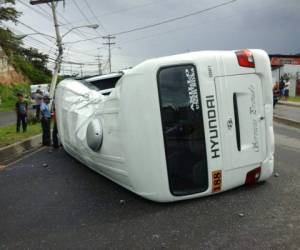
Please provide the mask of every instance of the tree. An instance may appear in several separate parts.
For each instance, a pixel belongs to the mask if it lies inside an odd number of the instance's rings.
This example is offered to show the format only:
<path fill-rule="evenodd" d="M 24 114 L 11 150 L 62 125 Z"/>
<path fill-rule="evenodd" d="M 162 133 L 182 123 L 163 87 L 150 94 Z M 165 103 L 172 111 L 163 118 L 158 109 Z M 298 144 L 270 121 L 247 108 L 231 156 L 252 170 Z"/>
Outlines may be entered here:
<path fill-rule="evenodd" d="M 8 29 L 0 28 L 0 45 L 1 47 L 7 55 L 9 57 L 15 50 L 16 52 L 20 51 L 22 42 L 18 39 L 16 39 L 13 33 Z"/>
<path fill-rule="evenodd" d="M 10 56 L 11 52 L 14 51 L 18 50 L 20 47 L 21 42 L 15 38 L 13 33 L 8 29 L 3 29 L 5 28 L 0 27 L 0 45 L 8 56 Z M 15 0 L 0 0 L 0 24 L 4 22 L 5 21 L 10 21 L 15 23 L 17 22 L 17 18 L 21 15 L 21 12 L 19 12 L 14 8 L 15 2 Z"/>
<path fill-rule="evenodd" d="M 17 18 L 21 15 L 21 12 L 19 12 L 13 7 L 15 4 L 15 0 L 0 0 L 0 23 L 4 21 L 11 21 L 15 23 L 17 22 Z"/>
<path fill-rule="evenodd" d="M 48 55 L 40 53 L 37 49 L 33 48 L 26 48 L 22 47 L 22 41 L 15 36 L 11 30 L 0 27 L 0 45 L 8 57 L 9 62 L 14 66 L 17 71 L 21 71 L 30 81 L 34 83 L 49 82 L 51 78 L 51 72 L 46 66 L 48 62 Z M 15 0 L 0 0 L 0 23 L 10 21 L 16 23 L 18 17 L 22 14 L 19 12 L 14 8 Z"/>

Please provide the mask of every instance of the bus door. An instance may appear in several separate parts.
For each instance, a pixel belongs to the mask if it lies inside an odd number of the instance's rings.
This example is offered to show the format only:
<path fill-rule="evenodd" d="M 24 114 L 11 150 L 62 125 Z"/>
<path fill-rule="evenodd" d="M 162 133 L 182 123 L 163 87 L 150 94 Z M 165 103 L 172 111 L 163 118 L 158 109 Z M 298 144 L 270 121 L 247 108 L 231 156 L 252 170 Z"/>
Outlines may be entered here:
<path fill-rule="evenodd" d="M 256 164 L 260 165 L 261 161 L 265 158 L 266 152 L 265 126 L 264 121 L 264 108 L 261 82 L 259 77 L 255 74 L 245 74 L 243 75 L 237 75 L 221 77 L 217 77 L 215 80 L 215 85 L 217 93 L 218 106 L 220 121 L 223 156 L 225 162 L 224 169 L 233 169 L 249 165 Z"/>

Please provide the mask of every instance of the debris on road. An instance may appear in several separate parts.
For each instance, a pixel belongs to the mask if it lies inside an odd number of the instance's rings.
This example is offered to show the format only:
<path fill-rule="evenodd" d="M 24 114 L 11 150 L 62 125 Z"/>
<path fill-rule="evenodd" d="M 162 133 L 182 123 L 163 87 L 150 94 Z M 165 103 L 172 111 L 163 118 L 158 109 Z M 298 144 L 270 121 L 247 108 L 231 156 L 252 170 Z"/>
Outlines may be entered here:
<path fill-rule="evenodd" d="M 126 203 L 126 201 L 124 200 L 120 200 L 120 204 L 123 205 L 127 204 Z"/>
<path fill-rule="evenodd" d="M 161 244 L 162 249 L 163 248 L 167 248 L 167 244 L 163 242 Z"/>
<path fill-rule="evenodd" d="M 46 163 L 44 163 L 43 162 L 42 167 L 46 167 L 44 168 L 48 167 L 48 164 Z"/>
<path fill-rule="evenodd" d="M 153 241 L 155 239 L 159 239 L 161 237 L 157 234 L 153 234 L 152 237 Z"/>
<path fill-rule="evenodd" d="M 239 217 L 244 217 L 245 216 L 244 213 L 239 213 L 239 215 L 238 213 Z"/>
<path fill-rule="evenodd" d="M 275 177 L 279 177 L 279 173 L 276 172 L 274 175 Z"/>

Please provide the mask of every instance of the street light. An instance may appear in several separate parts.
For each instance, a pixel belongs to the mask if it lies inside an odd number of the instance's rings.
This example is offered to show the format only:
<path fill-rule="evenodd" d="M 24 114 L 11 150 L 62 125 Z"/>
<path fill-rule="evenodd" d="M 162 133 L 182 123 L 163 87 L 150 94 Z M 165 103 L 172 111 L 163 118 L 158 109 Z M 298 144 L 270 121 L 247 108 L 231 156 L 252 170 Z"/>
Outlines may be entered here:
<path fill-rule="evenodd" d="M 34 33 L 27 34 L 17 35 L 15 37 L 16 39 L 21 40 L 26 37 L 29 36 L 36 35 L 40 35 L 49 37 L 53 39 L 57 39 L 55 37 L 44 33 L 36 32 Z"/>
<path fill-rule="evenodd" d="M 61 38 L 62 38 L 64 37 L 72 31 L 76 29 L 85 28 L 97 29 L 99 26 L 98 24 L 89 24 L 91 25 L 87 25 L 77 26 L 72 28 L 64 34 L 63 34 Z"/>
<path fill-rule="evenodd" d="M 65 36 L 71 32 L 76 29 L 85 28 L 97 29 L 100 26 L 97 24 L 89 24 L 91 25 L 86 25 L 78 26 L 74 27 L 69 30 L 64 34 L 63 34 L 61 38 L 65 37 Z M 36 35 L 40 35 L 49 37 L 53 39 L 57 39 L 55 37 L 44 33 L 39 32 L 35 32 L 35 33 L 26 34 L 14 36 L 19 40 L 20 40 L 28 36 Z"/>

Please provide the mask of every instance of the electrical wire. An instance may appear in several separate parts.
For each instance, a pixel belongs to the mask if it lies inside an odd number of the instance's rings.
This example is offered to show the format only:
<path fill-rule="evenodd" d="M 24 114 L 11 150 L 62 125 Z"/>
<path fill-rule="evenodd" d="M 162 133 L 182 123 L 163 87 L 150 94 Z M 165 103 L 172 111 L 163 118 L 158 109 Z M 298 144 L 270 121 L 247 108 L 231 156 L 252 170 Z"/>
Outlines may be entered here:
<path fill-rule="evenodd" d="M 155 23 L 152 24 L 139 27 L 124 31 L 118 32 L 111 35 L 120 35 L 129 33 L 133 32 L 150 28 L 162 25 L 168 23 L 169 23 L 183 19 L 193 16 L 201 14 L 208 11 L 231 4 L 237 1 L 238 0 L 233 0 L 225 2 L 224 2 L 220 4 L 204 9 L 193 12 L 192 12 L 188 14 L 173 18 L 168 19 Z"/>
<path fill-rule="evenodd" d="M 107 16 L 115 14 L 124 12 L 139 8 L 152 5 L 155 4 L 163 2 L 160 0 L 156 1 L 153 1 L 141 4 L 138 4 L 132 7 L 123 8 L 117 9 L 110 11 L 102 13 L 104 14 L 99 15 L 95 15 L 95 17 L 99 18 L 100 17 Z"/>
<path fill-rule="evenodd" d="M 48 20 L 49 22 L 49 20 L 53 21 L 52 20 L 49 16 L 47 16 L 41 11 L 31 7 L 31 6 L 24 2 L 20 0 L 18 0 L 16 1 L 29 9 L 34 12 L 38 14 L 42 17 Z"/>
<path fill-rule="evenodd" d="M 75 5 L 79 12 L 89 24 L 92 24 L 90 20 L 89 19 L 81 9 L 77 3 L 76 0 L 72 0 L 72 1 Z M 101 36 L 101 35 L 98 30 L 94 29 L 97 34 Z"/>
<path fill-rule="evenodd" d="M 52 19 L 52 15 L 42 8 L 41 6 L 37 5 L 37 6 L 40 10 L 33 8 L 31 6 L 24 2 L 20 0 L 17 0 L 18 2 L 24 6 L 25 6 L 32 11 L 33 11 L 49 21 L 53 21 Z M 86 38 L 89 36 L 84 35 L 84 34 L 77 30 L 74 30 L 74 33 L 82 38 Z M 74 27 L 66 18 L 57 11 L 57 14 L 67 22 L 70 26 Z M 65 30 L 67 29 L 62 26 L 65 25 L 65 24 L 59 21 L 58 20 L 58 24 Z"/>
<path fill-rule="evenodd" d="M 224 2 L 220 4 L 200 10 L 186 14 L 186 15 L 179 16 L 174 18 L 167 19 L 159 22 L 143 26 L 127 30 L 118 32 L 112 34 L 110 34 L 114 36 L 126 34 L 142 30 L 147 29 L 169 23 L 187 18 L 193 16 L 201 14 L 205 12 L 225 6 L 233 3 L 237 1 L 238 0 L 233 0 L 225 2 Z M 75 43 L 89 41 L 94 40 L 99 38 L 101 37 L 95 37 L 86 39 L 82 40 L 79 40 L 71 42 L 67 42 L 70 43 Z"/>
<path fill-rule="evenodd" d="M 24 26 L 32 31 L 36 33 L 41 33 L 41 32 L 30 26 L 26 24 L 21 21 L 17 20 L 17 24 L 18 23 Z M 45 36 L 45 40 L 46 39 L 53 42 L 53 39 L 50 39 L 50 34 L 48 38 L 48 36 Z"/>
<path fill-rule="evenodd" d="M 87 5 L 88 8 L 90 12 L 95 19 L 105 32 L 108 34 L 108 32 L 105 28 L 102 23 L 95 14 L 91 7 L 90 6 L 87 0 L 84 0 L 86 5 Z"/>

